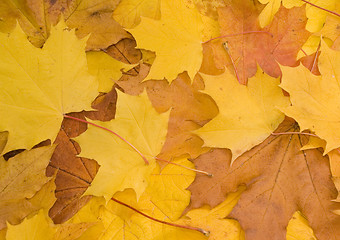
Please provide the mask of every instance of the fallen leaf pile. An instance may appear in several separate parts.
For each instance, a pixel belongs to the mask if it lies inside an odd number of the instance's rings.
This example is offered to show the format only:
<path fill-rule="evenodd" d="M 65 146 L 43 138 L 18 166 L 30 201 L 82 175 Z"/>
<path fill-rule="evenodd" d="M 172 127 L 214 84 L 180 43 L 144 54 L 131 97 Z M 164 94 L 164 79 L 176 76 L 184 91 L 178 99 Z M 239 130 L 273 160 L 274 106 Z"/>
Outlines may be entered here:
<path fill-rule="evenodd" d="M 178 239 L 243 240 L 340 240 L 340 1 L 294 0 L 22 0 L 5 0 L 0 3 L 0 239 L 71 240 L 103 239 L 168 240 Z"/>

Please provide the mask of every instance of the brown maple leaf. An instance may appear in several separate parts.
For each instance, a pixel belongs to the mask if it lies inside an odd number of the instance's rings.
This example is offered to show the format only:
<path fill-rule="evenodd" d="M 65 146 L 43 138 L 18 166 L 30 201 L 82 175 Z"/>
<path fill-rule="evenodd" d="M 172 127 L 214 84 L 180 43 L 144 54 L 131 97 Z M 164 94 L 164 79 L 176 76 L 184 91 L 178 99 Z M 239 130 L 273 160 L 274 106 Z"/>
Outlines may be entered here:
<path fill-rule="evenodd" d="M 233 60 L 241 83 L 246 84 L 248 78 L 256 74 L 257 64 L 268 74 L 273 77 L 279 77 L 281 73 L 278 63 L 288 66 L 295 66 L 298 64 L 296 60 L 297 54 L 300 49 L 310 35 L 310 33 L 304 29 L 307 21 L 304 8 L 296 8 L 288 9 L 281 7 L 279 11 L 275 16 L 273 22 L 265 28 L 260 28 L 258 20 L 258 16 L 263 6 L 250 1 L 238 1 L 232 0 L 226 7 L 218 9 L 219 18 L 219 22 L 221 29 L 221 35 L 232 35 L 214 43 L 216 65 L 220 68 L 226 65 L 230 67 L 230 62 L 229 57 Z M 222 42 L 227 42 L 228 53 L 222 46 Z M 262 33 L 257 32 L 262 30 Z"/>
<path fill-rule="evenodd" d="M 198 176 L 195 181 L 189 188 L 192 193 L 192 199 L 191 208 L 207 204 L 214 206 L 222 201 L 227 193 L 235 191 L 239 185 L 245 184 L 248 188 L 241 196 L 240 200 L 233 210 L 230 216 L 239 221 L 246 234 L 246 239 L 256 240 L 270 239 L 281 240 L 285 239 L 287 225 L 294 212 L 298 210 L 304 214 L 318 239 L 336 240 L 340 235 L 340 217 L 332 212 L 335 208 L 339 208 L 339 204 L 331 202 L 337 195 L 337 191 L 332 182 L 328 158 L 322 156 L 322 152 L 316 149 L 304 151 L 299 150 L 307 141 L 306 136 L 292 135 L 270 136 L 262 143 L 237 159 L 230 168 L 230 154 L 225 150 L 216 150 L 201 156 L 194 161 L 198 168 L 213 173 L 213 178 Z M 283 122 L 276 132 L 285 132 L 298 131 L 296 123 L 290 119 Z"/>

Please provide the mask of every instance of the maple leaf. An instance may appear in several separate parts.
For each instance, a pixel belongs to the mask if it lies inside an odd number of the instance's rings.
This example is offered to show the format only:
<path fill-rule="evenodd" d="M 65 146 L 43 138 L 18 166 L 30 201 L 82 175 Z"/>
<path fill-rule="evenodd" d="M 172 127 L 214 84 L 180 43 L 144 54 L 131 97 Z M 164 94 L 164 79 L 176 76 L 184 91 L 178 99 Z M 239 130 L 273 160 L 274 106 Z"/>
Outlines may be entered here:
<path fill-rule="evenodd" d="M 203 80 L 199 77 L 195 77 L 192 84 L 190 79 L 187 73 L 179 74 L 177 78 L 169 85 L 166 81 L 148 81 L 141 83 L 150 68 L 143 64 L 140 69 L 139 75 L 135 77 L 124 77 L 116 83 L 126 92 L 133 95 L 140 94 L 145 88 L 153 105 L 158 112 L 164 112 L 171 109 L 169 120 L 168 132 L 167 137 L 160 156 L 162 158 L 169 159 L 187 154 L 194 158 L 207 150 L 206 148 L 202 148 L 203 142 L 201 138 L 191 132 L 201 127 L 202 124 L 216 116 L 218 112 L 216 105 L 208 95 L 199 92 L 204 86 Z"/>
<path fill-rule="evenodd" d="M 215 101 L 219 109 L 219 114 L 213 119 L 201 128 L 193 132 L 199 136 L 204 140 L 206 146 L 232 149 L 233 161 L 244 152 L 250 149 L 261 142 L 271 134 L 284 119 L 284 115 L 275 108 L 278 106 L 288 106 L 289 102 L 288 98 L 283 96 L 282 92 L 278 86 L 279 80 L 270 77 L 258 69 L 256 76 L 250 79 L 247 87 L 239 84 L 236 80 L 234 76 L 227 71 L 223 74 L 218 76 L 202 75 L 206 86 L 203 92 L 209 94 Z"/>
<path fill-rule="evenodd" d="M 143 211 L 145 213 L 151 213 L 151 216 L 161 219 L 176 220 L 181 216 L 183 211 L 190 202 L 190 192 L 184 189 L 193 182 L 196 173 L 177 165 L 169 164 L 162 169 L 158 167 L 154 169 L 149 181 L 150 183 L 140 198 L 138 202 L 137 201 L 135 192 L 129 190 L 115 194 L 114 198 Z M 156 239 L 161 236 L 166 236 L 164 228 L 169 228 L 169 226 L 154 222 L 143 216 L 115 202 L 110 201 L 101 217 L 104 221 L 107 231 L 104 235 L 108 237 L 114 235 L 119 239 L 122 236 L 139 236 L 138 239 Z M 182 158 L 173 160 L 173 163 L 187 167 L 191 167 L 194 165 L 185 158 Z M 154 208 L 161 214 L 161 217 L 153 215 Z M 180 234 L 182 229 L 175 228 L 175 233 Z"/>
<path fill-rule="evenodd" d="M 136 66 L 136 64 L 126 64 L 115 59 L 111 57 L 107 54 L 103 52 L 87 52 L 86 57 L 87 55 L 87 61 L 88 65 L 89 73 L 97 77 L 99 83 L 98 92 L 109 92 L 112 88 L 114 84 L 122 75 L 121 69 L 127 71 Z"/>
<path fill-rule="evenodd" d="M 109 0 L 105 1 L 99 0 L 75 0 L 71 3 L 64 3 L 62 12 L 63 12 L 67 25 L 71 28 L 77 28 L 76 33 L 79 38 L 85 38 L 90 32 L 91 34 L 88 40 L 86 50 L 93 50 L 104 49 L 111 45 L 117 43 L 120 39 L 131 37 L 117 22 L 113 20 L 112 15 L 113 10 L 118 5 L 119 1 L 117 0 Z"/>
<path fill-rule="evenodd" d="M 48 38 L 50 34 L 51 25 L 55 25 L 58 21 L 61 14 L 65 17 L 67 25 L 71 28 L 77 28 L 76 33 L 79 38 L 83 38 L 92 33 L 86 45 L 87 50 L 102 49 L 107 47 L 117 42 L 122 39 L 130 36 L 118 23 L 113 20 L 111 16 L 114 9 L 119 1 L 115 0 L 102 1 L 98 0 L 70 0 L 66 1 L 62 0 L 55 0 L 51 1 L 41 0 L 6 0 L 0 2 L 0 16 L 2 20 L 0 23 L 0 31 L 8 33 L 15 27 L 17 19 L 24 31 L 28 36 L 29 40 L 37 47 L 41 47 Z"/>
<path fill-rule="evenodd" d="M 218 9 L 219 19 L 218 19 L 221 29 L 221 36 L 229 35 L 232 37 L 224 38 L 227 42 L 227 51 L 222 45 L 222 40 L 215 41 L 212 47 L 214 51 L 216 64 L 218 68 L 224 68 L 224 65 L 228 66 L 232 66 L 229 59 L 231 58 L 234 63 L 240 83 L 246 84 L 248 78 L 254 76 L 257 70 L 257 64 L 268 74 L 273 77 L 279 77 L 281 73 L 278 63 L 289 66 L 297 66 L 296 57 L 301 47 L 310 35 L 305 29 L 306 19 L 303 8 L 294 8 L 289 10 L 281 7 L 279 12 L 275 15 L 274 20 L 269 26 L 262 28 L 258 25 L 258 15 L 261 8 L 252 1 L 248 0 L 246 1 L 233 1 L 226 7 Z M 233 35 L 238 33 L 245 33 L 234 36 Z"/>
<path fill-rule="evenodd" d="M 65 118 L 62 124 L 61 129 L 54 143 L 58 145 L 57 146 L 53 154 L 49 165 L 46 171 L 47 176 L 51 176 L 58 170 L 56 174 L 56 194 L 57 200 L 49 212 L 49 216 L 53 219 L 54 223 L 62 223 L 70 218 L 91 199 L 91 196 L 82 196 L 94 178 L 98 170 L 99 166 L 94 160 L 76 157 L 81 151 L 79 145 L 70 138 L 79 136 L 82 133 L 87 129 L 87 124 L 69 119 Z M 77 113 L 71 113 L 70 116 L 85 120 L 84 115 L 94 120 L 108 121 L 114 118 L 117 95 L 116 91 L 112 90 L 110 93 L 99 96 L 92 104 L 92 106 L 96 111 Z"/>
<path fill-rule="evenodd" d="M 117 192 L 113 197 L 118 200 L 133 207 L 154 217 L 160 217 L 153 215 L 154 211 L 161 215 L 160 219 L 171 219 L 176 220 L 181 216 L 182 212 L 188 204 L 190 200 L 190 192 L 184 189 L 195 179 L 195 172 L 183 167 L 191 167 L 194 165 L 185 158 L 174 159 L 173 164 L 168 164 L 162 170 L 159 166 L 155 168 L 150 178 L 150 183 L 145 191 L 137 203 L 137 197 L 135 191 L 131 189 L 127 189 L 122 192 Z M 176 233 L 181 234 L 190 235 L 190 230 L 171 227 L 155 222 L 124 206 L 111 200 L 105 206 L 103 198 L 94 198 L 69 221 L 73 223 L 99 221 L 96 229 L 92 229 L 93 232 L 87 234 L 94 234 L 96 231 L 98 239 L 105 239 L 109 238 L 120 239 L 125 238 L 130 239 L 157 239 L 165 236 L 165 239 L 171 239 Z M 164 231 L 169 231 L 169 227 L 171 232 L 170 236 L 163 235 Z M 204 235 L 195 233 L 192 235 L 201 237 Z M 160 187 L 164 185 L 167 187 Z M 180 164 L 180 166 L 174 164 Z"/>
<path fill-rule="evenodd" d="M 137 42 L 137 47 L 157 52 L 156 53 L 156 58 L 148 75 L 145 80 L 154 79 L 161 79 L 165 78 L 170 82 L 177 77 L 178 74 L 187 71 L 192 80 L 199 69 L 202 61 L 202 47 L 201 43 L 202 39 L 203 24 L 199 13 L 196 8 L 191 9 L 186 6 L 184 0 L 165 0 L 161 2 L 161 19 L 157 21 L 153 19 L 142 17 L 141 23 L 133 29 L 128 30 L 134 37 Z"/>
<path fill-rule="evenodd" d="M 169 113 L 158 114 L 153 108 L 146 94 L 137 97 L 128 95 L 118 92 L 116 119 L 106 122 L 95 122 L 99 125 L 109 129 L 124 137 L 146 157 L 150 161 L 150 165 L 146 165 L 140 155 L 125 142 L 108 132 L 90 125 L 87 131 L 75 139 L 80 145 L 82 150 L 80 156 L 95 159 L 101 166 L 91 186 L 85 193 L 97 196 L 104 196 L 106 200 L 110 199 L 115 192 L 127 188 L 132 188 L 136 190 L 138 197 L 143 192 L 147 184 L 147 179 L 155 166 L 155 162 L 154 158 L 160 151 L 164 142 L 167 130 Z"/>
<path fill-rule="evenodd" d="M 126 28 L 133 28 L 138 25 L 141 21 L 141 17 L 146 17 L 158 20 L 160 17 L 160 0 L 122 0 L 116 8 L 113 13 L 113 18 L 121 25 Z"/>
<path fill-rule="evenodd" d="M 0 229 L 4 228 L 7 221 L 13 224 L 17 224 L 30 213 L 41 208 L 53 205 L 55 199 L 53 190 L 49 198 L 43 199 L 42 192 L 47 191 L 46 189 L 53 189 L 53 185 L 45 186 L 45 190 L 38 194 L 37 192 L 42 189 L 43 185 L 51 179 L 45 176 L 45 170 L 55 147 L 51 146 L 34 149 L 20 153 L 7 161 L 2 157 L 0 157 Z M 35 199 L 44 200 L 44 202 L 36 202 L 38 201 Z"/>
<path fill-rule="evenodd" d="M 229 215 L 233 208 L 237 203 L 242 193 L 246 189 L 243 185 L 237 192 L 229 194 L 225 200 L 213 209 L 210 209 L 206 206 L 202 208 L 191 210 L 184 216 L 187 217 L 180 220 L 194 226 L 198 226 L 209 231 L 210 232 L 209 239 L 212 240 L 216 240 L 227 237 L 228 239 L 237 240 L 244 240 L 244 234 L 238 222 L 232 219 L 225 219 Z"/>
<path fill-rule="evenodd" d="M 97 83 L 93 77 L 87 73 L 86 57 L 84 51 L 86 39 L 78 40 L 74 34 L 74 30 L 68 31 L 64 23 L 61 22 L 51 30 L 51 35 L 44 45 L 43 49 L 38 49 L 34 47 L 28 42 L 24 33 L 17 27 L 13 33 L 9 36 L 5 34 L 0 34 L 0 53 L 1 57 L 0 78 L 0 112 L 2 116 L 8 116 L 0 121 L 0 130 L 9 130 L 10 134 L 4 152 L 22 148 L 27 149 L 46 139 L 54 140 L 58 132 L 63 118 L 63 114 L 74 111 L 90 110 L 90 102 L 94 99 L 97 94 Z M 20 91 L 20 97 L 17 96 Z"/>
<path fill-rule="evenodd" d="M 55 123 L 55 136 L 64 117 L 57 139 L 58 146 L 47 169 L 48 176 L 55 175 L 46 183 L 44 176 L 39 188 L 30 196 L 3 205 L 0 197 L 0 219 L 7 219 L 12 238 L 33 237 L 68 240 L 75 239 L 207 239 L 202 229 L 211 231 L 211 239 L 245 239 L 241 225 L 245 228 L 247 239 L 283 239 L 285 231 L 287 239 L 315 239 L 310 223 L 319 239 L 337 239 L 339 226 L 339 198 L 340 155 L 336 148 L 328 153 L 332 176 L 329 170 L 327 158 L 322 157 L 321 149 L 300 150 L 326 146 L 326 141 L 311 136 L 307 145 L 306 136 L 273 136 L 240 157 L 230 167 L 231 157 L 229 150 L 215 150 L 195 160 L 199 167 L 215 175 L 204 181 L 216 183 L 213 187 L 194 183 L 190 188 L 193 194 L 190 208 L 183 210 L 189 203 L 190 193 L 187 188 L 194 178 L 194 172 L 184 168 L 193 166 L 185 157 L 195 157 L 210 150 L 194 131 L 224 115 L 245 118 L 243 122 L 258 123 L 267 131 L 262 137 L 269 135 L 283 116 L 274 106 L 287 110 L 288 100 L 277 86 L 278 82 L 259 72 L 255 75 L 266 79 L 272 88 L 266 87 L 262 80 L 250 81 L 250 85 L 238 93 L 239 85 L 234 78 L 236 96 L 229 95 L 235 89 L 225 83 L 232 74 L 224 73 L 226 65 L 233 72 L 239 72 L 243 83 L 258 70 L 256 63 L 260 63 L 266 73 L 277 77 L 282 73 L 279 64 L 297 66 L 296 56 L 309 34 L 304 28 L 307 21 L 304 9 L 321 11 L 309 5 L 288 10 L 282 7 L 275 16 L 281 2 L 288 8 L 302 0 L 263 0 L 274 4 L 279 2 L 271 25 L 260 29 L 258 16 L 265 6 L 250 0 L 239 1 L 229 0 L 143 0 L 5 0 L 0 2 L 0 31 L 11 32 L 17 20 L 33 45 L 40 47 L 48 39 L 43 49 L 33 49 L 20 34 L 0 35 L 0 114 L 7 117 L 0 125 L 0 154 L 3 149 L 5 160 L 23 150 L 8 151 L 7 147 L 21 141 L 33 145 L 51 136 L 39 136 L 45 131 L 41 124 Z M 328 14 L 324 28 L 314 34 L 303 47 L 315 54 L 303 60 L 313 73 L 321 74 L 315 64 L 319 58 L 318 46 L 321 35 L 329 35 L 323 40 L 335 49 L 340 42 L 337 32 L 337 19 Z M 68 38 L 69 29 L 63 25 L 58 38 L 54 26 L 50 36 L 50 29 L 58 20 L 60 13 L 64 14 L 68 26 L 76 29 L 71 32 L 79 37 L 89 36 L 86 50 L 96 49 L 102 51 L 84 53 L 86 39 L 73 41 Z M 99 174 L 89 190 L 105 197 L 81 196 L 94 178 L 99 166 L 94 160 L 76 156 L 80 151 L 79 145 L 70 138 L 80 134 L 83 139 L 82 154 L 88 153 L 101 164 Z M 114 19 L 119 20 L 125 27 L 148 30 L 151 37 L 140 34 L 138 45 L 146 39 L 146 49 L 135 49 L 136 43 L 131 37 Z M 151 165 L 145 165 L 142 158 L 127 144 L 115 136 L 93 127 L 94 123 L 110 128 L 129 141 L 149 159 Z M 21 115 L 21 122 L 14 120 L 18 116 L 2 109 L 4 99 L 25 104 L 34 101 L 29 110 L 13 104 Z M 215 76 L 204 76 L 207 87 L 226 90 L 219 99 L 201 92 L 205 85 L 198 71 Z M 227 95 L 231 96 L 229 102 L 242 109 L 234 116 L 218 103 Z M 338 59 L 325 54 L 320 62 L 321 69 L 337 68 Z M 65 106 L 71 106 L 83 92 L 88 96 L 79 108 L 69 110 L 82 112 L 66 114 Z M 136 95 L 146 91 L 154 109 L 144 93 L 138 97 L 129 97 L 119 92 L 117 114 L 115 120 L 117 95 L 114 88 L 110 91 L 113 83 L 126 93 Z M 260 109 L 262 105 L 271 107 L 249 120 L 241 113 Z M 91 122 L 89 131 L 86 124 L 72 120 L 72 116 L 110 122 L 105 123 Z M 297 124 L 286 122 L 278 131 L 297 131 Z M 54 225 L 47 217 L 47 210 L 56 223 L 65 221 L 82 208 L 68 223 Z M 66 91 L 76 91 L 65 104 L 60 86 Z M 268 111 L 277 117 L 272 125 L 263 120 Z M 88 82 L 60 81 L 69 78 L 76 74 Z M 39 115 L 32 121 L 32 109 L 50 116 L 47 120 Z M 37 225 L 53 233 L 42 236 L 34 229 Z M 320 77 L 328 80 L 338 73 L 326 70 Z M 120 69 L 144 61 L 122 76 Z M 142 81 L 152 73 L 160 76 L 157 81 Z M 39 128 L 30 128 L 22 132 L 21 126 L 39 123 Z M 258 92 L 258 100 L 245 100 L 245 96 Z M 41 89 L 48 89 L 46 93 L 31 88 L 36 81 Z M 0 239 L 5 239 L 7 228 L 0 229 Z M 215 208 L 206 207 L 191 210 L 204 202 Z M 97 94 L 97 79 L 102 93 L 90 104 Z M 154 159 L 159 162 L 170 159 L 173 164 L 156 164 Z M 30 99 L 20 97 L 26 92 L 31 93 Z M 320 16 L 316 14 L 308 19 L 309 23 Z M 19 79 L 30 82 L 28 89 Z M 11 226 L 19 223 L 24 217 L 28 217 L 21 225 Z M 329 81 L 332 88 L 336 89 L 337 83 Z M 55 189 L 57 201 L 52 207 Z M 260 143 L 260 138 L 246 149 Z M 63 51 L 72 53 L 66 59 Z M 334 108 L 325 100 L 325 107 Z M 13 134 L 20 133 L 20 137 L 13 139 Z M 53 44 L 62 41 L 62 47 Z M 197 175 L 198 182 L 205 177 Z M 36 214 L 41 208 L 44 215 Z M 77 62 L 81 62 L 83 67 L 77 67 Z M 222 46 L 222 39 L 229 41 Z M 329 98 L 339 95 L 336 91 Z M 228 79 L 217 80 L 227 75 Z M 5 172 L 14 172 L 10 167 Z M 8 122 L 14 127 L 8 129 Z M 227 219 L 230 212 L 233 219 Z"/>
<path fill-rule="evenodd" d="M 338 205 L 330 201 L 335 198 L 337 192 L 331 179 L 329 168 L 328 158 L 322 156 L 322 152 L 315 150 L 299 151 L 306 141 L 306 137 L 297 135 L 284 135 L 280 136 L 271 136 L 262 143 L 237 159 L 231 167 L 229 167 L 230 158 L 225 150 L 216 150 L 212 153 L 208 153 L 195 160 L 196 167 L 213 173 L 215 178 L 198 177 L 189 189 L 192 193 L 192 207 L 198 207 L 204 204 L 213 205 L 224 199 L 224 193 L 233 192 L 240 184 L 247 184 L 247 189 L 241 196 L 240 200 L 231 213 L 231 217 L 239 221 L 246 234 L 246 238 L 253 239 L 285 239 L 285 229 L 294 212 L 298 210 L 306 217 L 318 239 L 338 239 L 340 228 L 339 217 L 332 212 Z M 288 119 L 281 124 L 276 131 L 280 133 L 297 131 L 295 122 Z M 221 166 L 217 169 L 212 167 L 216 165 Z"/>
<path fill-rule="evenodd" d="M 321 76 L 316 76 L 309 72 L 309 70 L 302 66 L 295 68 L 282 67 L 283 75 L 282 82 L 280 86 L 288 92 L 289 92 L 292 105 L 286 108 L 282 108 L 285 114 L 296 119 L 300 126 L 301 130 L 310 129 L 327 142 L 325 149 L 325 154 L 340 146 L 340 136 L 337 131 L 340 127 L 338 123 L 339 115 L 338 111 L 339 107 L 340 95 L 338 87 L 340 76 L 340 71 L 337 64 L 340 60 L 340 52 L 332 50 L 322 41 L 321 52 L 318 63 Z"/>
<path fill-rule="evenodd" d="M 302 48 L 304 52 L 301 51 L 298 56 L 298 57 L 305 56 L 305 54 L 311 54 L 318 50 L 321 40 L 321 36 L 324 41 L 330 46 L 331 46 L 336 39 L 340 36 L 340 24 L 339 17 L 333 14 L 327 14 L 325 22 L 321 30 L 312 34 L 305 43 Z M 335 4 L 335 9 L 334 7 L 335 12 L 340 12 L 340 3 L 338 0 Z"/>
<path fill-rule="evenodd" d="M 303 6 L 304 2 L 300 0 L 258 0 L 263 4 L 267 4 L 259 16 L 259 20 L 261 27 L 268 25 L 272 21 L 274 16 L 280 7 L 282 2 L 283 6 L 287 8 L 298 7 Z M 327 13 L 325 11 L 310 5 L 306 3 L 306 13 L 308 20 L 306 27 L 307 31 L 314 32 L 319 31 L 322 27 L 324 23 Z M 336 0 L 311 0 L 307 2 L 309 2 L 323 8 L 330 10 L 334 10 Z"/>

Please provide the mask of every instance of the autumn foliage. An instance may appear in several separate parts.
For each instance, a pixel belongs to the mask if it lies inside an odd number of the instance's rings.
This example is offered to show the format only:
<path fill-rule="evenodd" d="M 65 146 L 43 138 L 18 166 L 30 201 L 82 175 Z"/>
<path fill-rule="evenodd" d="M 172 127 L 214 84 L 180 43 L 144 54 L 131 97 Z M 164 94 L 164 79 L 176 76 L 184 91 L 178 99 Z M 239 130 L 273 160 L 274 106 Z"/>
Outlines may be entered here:
<path fill-rule="evenodd" d="M 104 0 L 2 0 L 0 7 L 0 239 L 50 239 L 57 240 L 116 239 L 159 239 L 302 240 L 340 240 L 340 1 L 334 0 Z"/>

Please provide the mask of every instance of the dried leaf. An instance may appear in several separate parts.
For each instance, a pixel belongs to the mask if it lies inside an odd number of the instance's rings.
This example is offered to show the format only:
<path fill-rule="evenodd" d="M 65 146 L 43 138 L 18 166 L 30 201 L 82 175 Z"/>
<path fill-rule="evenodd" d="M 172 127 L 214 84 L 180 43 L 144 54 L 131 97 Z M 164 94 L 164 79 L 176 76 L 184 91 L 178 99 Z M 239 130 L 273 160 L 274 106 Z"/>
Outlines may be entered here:
<path fill-rule="evenodd" d="M 285 230 L 289 220 L 297 209 L 305 216 L 318 239 L 337 239 L 340 233 L 340 218 L 331 211 L 340 206 L 330 201 L 336 197 L 337 192 L 332 181 L 327 157 L 322 157 L 322 152 L 315 150 L 299 151 L 306 141 L 305 136 L 293 135 L 283 135 L 281 136 L 271 136 L 262 143 L 237 159 L 232 166 L 228 167 L 229 158 L 225 151 L 219 150 L 204 155 L 195 161 L 196 166 L 200 169 L 212 172 L 215 177 L 211 179 L 200 175 L 189 189 L 192 193 L 192 207 L 198 207 L 204 204 L 215 205 L 216 199 L 224 199 L 224 194 L 236 190 L 239 185 L 246 184 L 247 189 L 241 196 L 240 200 L 231 213 L 231 217 L 239 221 L 246 234 L 246 238 L 252 239 L 285 239 Z M 289 132 L 298 130 L 294 122 L 287 120 L 278 128 L 277 132 Z M 212 157 L 218 153 L 223 157 Z M 221 166 L 217 169 L 210 166 Z"/>

